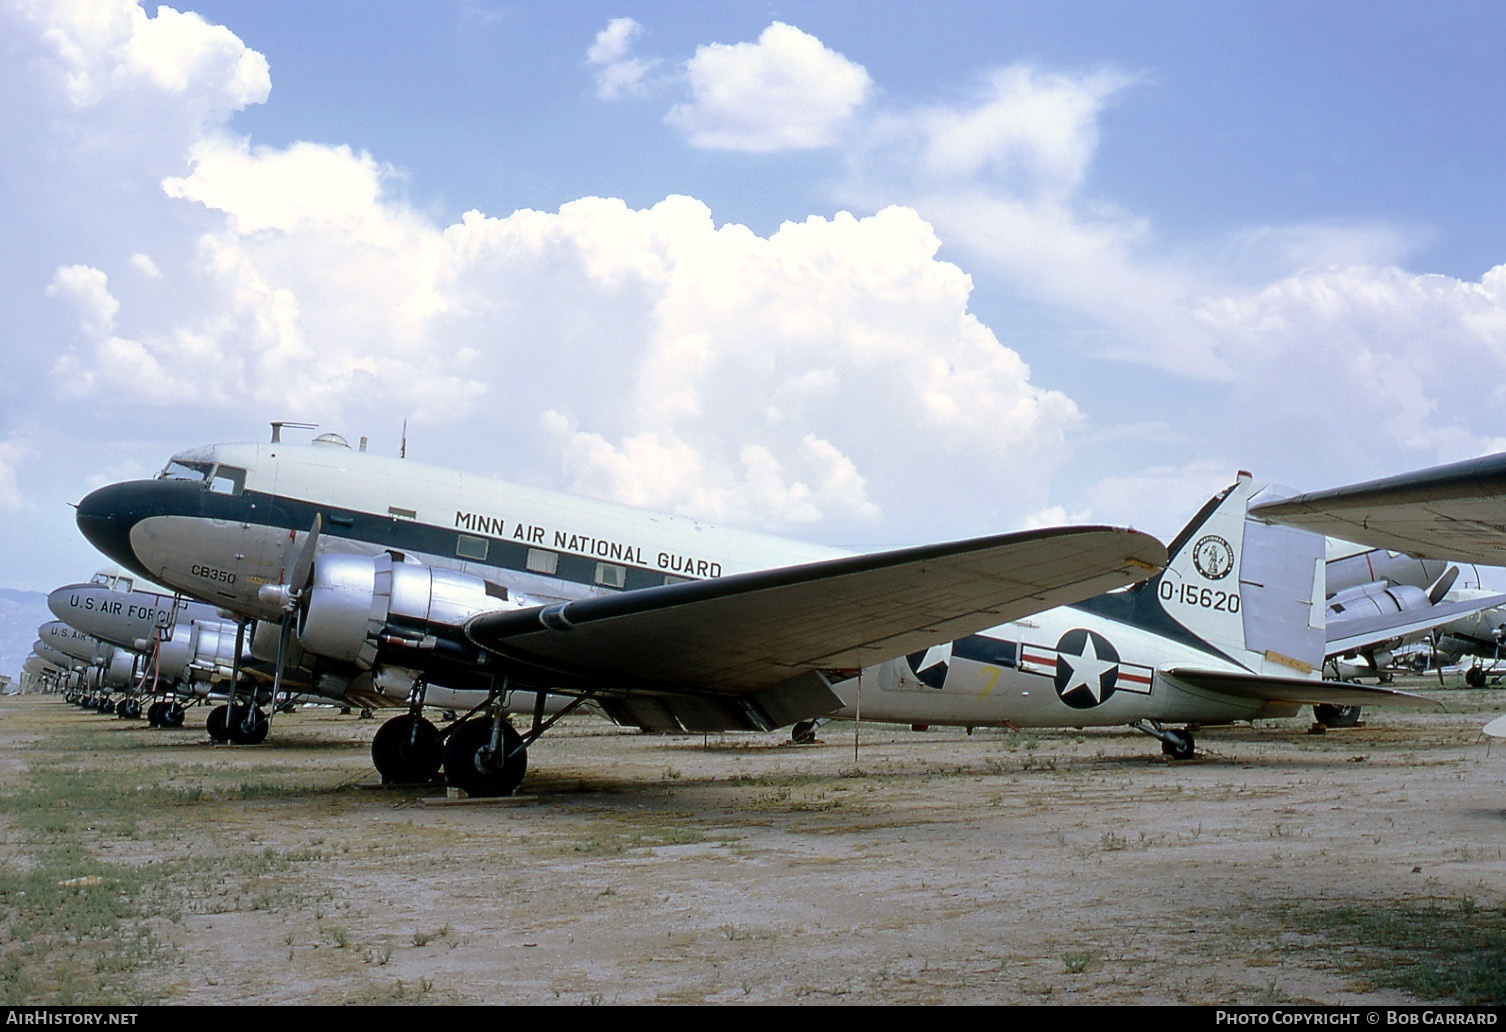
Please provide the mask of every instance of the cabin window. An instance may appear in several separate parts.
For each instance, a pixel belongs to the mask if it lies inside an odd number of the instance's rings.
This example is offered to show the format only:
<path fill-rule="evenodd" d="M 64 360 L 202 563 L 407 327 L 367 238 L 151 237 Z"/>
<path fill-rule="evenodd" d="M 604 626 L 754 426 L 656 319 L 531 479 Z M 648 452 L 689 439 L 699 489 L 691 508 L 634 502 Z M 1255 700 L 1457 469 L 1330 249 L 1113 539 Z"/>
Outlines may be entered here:
<path fill-rule="evenodd" d="M 456 551 L 458 557 L 480 561 L 487 559 L 489 544 L 487 539 L 464 535 L 459 535 L 457 540 Z"/>
<path fill-rule="evenodd" d="M 689 582 L 692 579 L 667 573 L 664 577 L 664 584 L 666 585 Z"/>
<path fill-rule="evenodd" d="M 210 490 L 216 493 L 231 495 L 238 495 L 243 490 L 247 471 L 239 468 L 226 466 L 217 466 L 210 481 Z"/>
<path fill-rule="evenodd" d="M 596 563 L 595 584 L 615 588 L 622 588 L 625 583 L 626 568 L 615 564 Z"/>
<path fill-rule="evenodd" d="M 414 520 L 418 518 L 416 510 L 402 507 L 393 506 L 389 506 L 388 511 L 390 517 L 399 518 Z"/>
<path fill-rule="evenodd" d="M 528 550 L 526 561 L 526 569 L 531 572 L 552 576 L 556 574 L 558 566 L 559 554 L 551 551 L 532 548 Z"/>

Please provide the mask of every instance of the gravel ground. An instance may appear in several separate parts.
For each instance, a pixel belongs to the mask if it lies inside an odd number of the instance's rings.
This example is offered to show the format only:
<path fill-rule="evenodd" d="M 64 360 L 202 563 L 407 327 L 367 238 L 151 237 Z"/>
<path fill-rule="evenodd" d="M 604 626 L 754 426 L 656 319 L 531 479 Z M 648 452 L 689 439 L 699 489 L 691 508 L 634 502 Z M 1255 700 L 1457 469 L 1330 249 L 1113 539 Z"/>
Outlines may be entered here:
<path fill-rule="evenodd" d="M 1354 915 L 1393 916 L 1398 927 L 1434 926 L 1443 939 L 1466 918 L 1503 924 L 1506 742 L 1491 748 L 1478 729 L 1506 706 L 1506 690 L 1435 691 L 1452 712 L 1366 711 L 1365 727 L 1316 735 L 1300 720 L 1203 730 L 1197 760 L 1171 764 L 1153 739 L 1125 729 L 1025 733 L 830 725 L 817 745 L 790 746 L 782 735 L 644 736 L 587 717 L 558 728 L 535 745 L 519 801 L 445 803 L 434 790 L 374 788 L 366 745 L 377 724 L 317 708 L 277 720 L 265 746 L 211 746 L 195 710 L 186 729 L 166 732 L 78 710 L 51 696 L 0 699 L 0 832 L 8 870 L 90 879 L 130 913 L 117 923 L 39 943 L 58 921 L 7 894 L 9 1002 L 149 1000 L 171 1003 L 1041 1003 L 1419 1003 L 1392 976 L 1420 959 L 1416 941 L 1355 934 Z"/>

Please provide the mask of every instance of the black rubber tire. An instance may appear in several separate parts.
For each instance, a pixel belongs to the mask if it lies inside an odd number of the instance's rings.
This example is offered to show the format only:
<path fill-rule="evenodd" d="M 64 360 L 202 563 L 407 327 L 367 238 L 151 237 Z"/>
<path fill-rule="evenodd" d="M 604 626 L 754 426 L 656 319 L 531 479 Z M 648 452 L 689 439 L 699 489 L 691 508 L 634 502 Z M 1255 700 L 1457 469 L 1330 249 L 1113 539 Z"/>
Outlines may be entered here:
<path fill-rule="evenodd" d="M 108 697 L 103 699 L 98 703 L 97 712 L 108 715 L 113 714 L 116 708 L 116 704 L 113 699 Z"/>
<path fill-rule="evenodd" d="M 117 706 L 116 713 L 120 718 L 132 720 L 141 718 L 142 712 L 139 700 L 132 698 L 128 698 L 121 701 Z"/>
<path fill-rule="evenodd" d="M 1464 677 L 1465 684 L 1469 687 L 1474 688 L 1484 688 L 1487 681 L 1483 667 L 1473 666 L 1466 670 Z"/>
<path fill-rule="evenodd" d="M 269 730 L 269 723 L 265 714 L 259 709 L 237 706 L 228 717 L 226 726 L 230 741 L 237 745 L 253 745 L 262 743 L 267 737 Z"/>
<path fill-rule="evenodd" d="M 504 763 L 498 765 L 497 758 L 489 755 L 493 724 L 490 719 L 476 719 L 463 722 L 452 729 L 444 748 L 444 766 L 448 783 L 465 791 L 472 797 L 495 797 L 511 795 L 522 780 L 527 768 L 527 749 L 519 750 Z M 521 735 L 504 720 L 502 727 L 502 753 L 511 755 L 521 742 Z"/>
<path fill-rule="evenodd" d="M 445 751 L 442 738 L 436 727 L 424 717 L 406 714 L 387 720 L 372 738 L 371 749 L 373 764 L 386 784 L 424 784 L 434 781 L 443 763 Z"/>
<path fill-rule="evenodd" d="M 1328 704 L 1316 704 L 1314 708 L 1314 716 L 1317 722 L 1328 728 L 1351 728 L 1358 726 L 1361 716 L 1361 706 L 1343 706 Z"/>
<path fill-rule="evenodd" d="M 161 699 L 150 704 L 146 711 L 146 717 L 150 726 L 157 727 L 162 725 L 162 715 L 166 707 L 167 703 Z"/>
<path fill-rule="evenodd" d="M 817 740 L 815 720 L 797 722 L 791 729 L 791 741 L 796 744 L 811 744 Z"/>
<path fill-rule="evenodd" d="M 174 700 L 162 703 L 163 708 L 160 712 L 160 725 L 165 728 L 178 728 L 183 726 L 186 717 L 186 713 L 183 706 Z"/>
<path fill-rule="evenodd" d="M 1183 730 L 1167 732 L 1168 737 L 1162 740 L 1162 753 L 1173 760 L 1179 761 L 1192 759 L 1195 754 L 1195 745 L 1194 738 L 1191 732 Z"/>
<path fill-rule="evenodd" d="M 212 708 L 206 720 L 206 730 L 212 740 L 218 743 L 225 743 L 230 741 L 227 725 L 228 706 L 222 704 Z"/>

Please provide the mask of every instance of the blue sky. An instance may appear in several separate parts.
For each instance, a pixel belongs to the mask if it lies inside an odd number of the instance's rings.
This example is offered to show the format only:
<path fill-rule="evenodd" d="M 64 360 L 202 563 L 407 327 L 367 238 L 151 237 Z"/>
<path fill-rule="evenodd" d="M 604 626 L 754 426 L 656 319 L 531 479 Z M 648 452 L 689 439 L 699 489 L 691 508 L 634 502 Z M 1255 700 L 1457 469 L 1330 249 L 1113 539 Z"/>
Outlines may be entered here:
<path fill-rule="evenodd" d="M 172 451 L 206 441 L 260 439 L 270 419 L 308 420 L 392 452 L 407 418 L 411 456 L 519 480 L 837 544 L 870 547 L 1068 521 L 1131 524 L 1165 536 L 1238 469 L 1309 490 L 1506 448 L 1499 413 L 1506 375 L 1506 216 L 1499 184 L 1506 138 L 1506 17 L 1496 5 L 1341 3 L 428 4 L 212 2 L 172 11 L 109 0 L 67 3 L 0 0 L 0 134 L 0 295 L 9 316 L 0 330 L 0 586 L 41 589 L 86 575 L 96 564 L 66 508 L 93 485 L 154 472 Z"/>

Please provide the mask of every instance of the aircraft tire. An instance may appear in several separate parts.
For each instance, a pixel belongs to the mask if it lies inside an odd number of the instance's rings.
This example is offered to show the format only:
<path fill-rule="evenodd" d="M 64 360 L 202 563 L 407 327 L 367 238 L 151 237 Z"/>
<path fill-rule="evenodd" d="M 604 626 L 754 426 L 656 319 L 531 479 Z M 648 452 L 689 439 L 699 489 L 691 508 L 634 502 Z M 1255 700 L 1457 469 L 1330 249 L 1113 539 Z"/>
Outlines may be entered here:
<path fill-rule="evenodd" d="M 106 697 L 100 701 L 97 707 L 97 712 L 108 715 L 115 712 L 116 706 L 113 699 Z"/>
<path fill-rule="evenodd" d="M 371 745 L 372 763 L 386 784 L 419 784 L 433 781 L 444 761 L 444 744 L 436 727 L 424 717 L 405 714 L 386 721 L 374 735 Z"/>
<path fill-rule="evenodd" d="M 227 727 L 228 705 L 218 705 L 211 710 L 206 720 L 206 730 L 212 740 L 218 743 L 224 743 L 230 741 Z"/>
<path fill-rule="evenodd" d="M 1195 744 L 1192 732 L 1184 730 L 1180 731 L 1173 730 L 1166 732 L 1167 737 L 1162 739 L 1162 753 L 1173 760 L 1188 760 L 1193 758 L 1195 754 Z"/>
<path fill-rule="evenodd" d="M 163 713 L 167 705 L 164 701 L 158 700 L 149 705 L 146 711 L 146 715 L 149 725 L 154 727 L 161 726 L 163 722 Z"/>
<path fill-rule="evenodd" d="M 1464 677 L 1465 684 L 1469 687 L 1474 688 L 1484 688 L 1486 681 L 1485 673 L 1482 667 L 1476 666 L 1472 666 L 1466 670 Z"/>
<path fill-rule="evenodd" d="M 140 718 L 142 712 L 139 700 L 133 699 L 126 699 L 121 701 L 117 708 L 117 714 L 120 718 L 133 720 Z"/>
<path fill-rule="evenodd" d="M 791 729 L 791 741 L 796 744 L 810 744 L 816 742 L 816 722 L 812 720 L 797 722 Z"/>
<path fill-rule="evenodd" d="M 253 745 L 262 743 L 266 738 L 269 731 L 269 723 L 265 714 L 259 709 L 238 706 L 227 716 L 226 728 L 231 743 L 239 745 Z"/>
<path fill-rule="evenodd" d="M 177 701 L 163 702 L 160 714 L 160 726 L 168 728 L 175 728 L 182 727 L 185 721 L 186 714 L 184 709 Z"/>
<path fill-rule="evenodd" d="M 1341 706 L 1329 704 L 1316 704 L 1314 708 L 1314 716 L 1317 722 L 1328 728 L 1350 728 L 1358 726 L 1361 715 L 1361 706 Z"/>
<path fill-rule="evenodd" d="M 519 751 L 504 763 L 499 764 L 498 758 L 491 755 L 490 746 L 492 727 L 490 719 L 476 719 L 460 723 L 452 729 L 444 750 L 444 764 L 447 781 L 474 797 L 495 797 L 511 795 L 523 778 L 527 764 L 526 749 Z M 521 736 L 505 720 L 502 725 L 503 753 L 509 753 L 521 743 Z"/>

